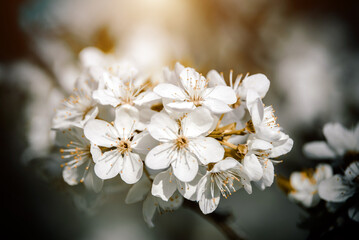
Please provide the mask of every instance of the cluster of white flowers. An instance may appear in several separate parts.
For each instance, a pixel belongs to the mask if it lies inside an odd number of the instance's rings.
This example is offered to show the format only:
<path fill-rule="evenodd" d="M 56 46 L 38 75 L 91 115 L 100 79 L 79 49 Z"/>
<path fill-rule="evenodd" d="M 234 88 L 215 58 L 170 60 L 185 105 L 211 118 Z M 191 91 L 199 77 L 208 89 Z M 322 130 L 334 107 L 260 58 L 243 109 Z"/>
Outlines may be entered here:
<path fill-rule="evenodd" d="M 329 123 L 324 126 L 323 133 L 327 141 L 316 141 L 305 144 L 303 149 L 306 156 L 314 159 L 331 161 L 331 164 L 322 163 L 318 165 L 314 171 L 309 169 L 302 172 L 295 172 L 291 174 L 290 179 L 291 190 L 289 193 L 289 198 L 308 208 L 317 206 L 321 199 L 327 202 L 328 210 L 335 211 L 343 205 L 358 192 L 359 188 L 359 122 L 353 130 L 348 130 L 338 123 Z M 349 217 L 355 221 L 359 221 L 359 207 L 355 200 L 353 204 L 349 202 L 348 211 Z"/>
<path fill-rule="evenodd" d="M 70 186 L 83 182 L 87 188 L 100 192 L 105 180 L 120 176 L 125 183 L 133 184 L 126 198 L 127 204 L 143 200 L 143 213 L 145 221 L 152 227 L 152 218 L 156 209 L 163 211 L 171 211 L 180 207 L 185 198 L 191 201 L 197 201 L 202 212 L 206 214 L 213 212 L 218 206 L 221 196 L 226 198 L 234 192 L 243 187 L 247 193 L 252 194 L 251 181 L 262 190 L 272 185 L 274 178 L 274 163 L 278 163 L 277 157 L 289 152 L 293 145 L 292 139 L 284 133 L 277 123 L 272 106 L 265 106 L 262 101 L 268 90 L 270 83 L 266 76 L 262 74 L 239 76 L 233 82 L 232 71 L 227 83 L 222 74 L 212 70 L 204 77 L 194 69 L 176 63 L 174 70 L 164 68 L 164 79 L 152 79 L 145 76 L 128 63 L 119 62 L 92 49 L 85 49 L 81 54 L 83 61 L 88 63 L 77 83 L 73 94 L 57 109 L 53 124 L 64 162 L 63 167 L 63 178 Z"/>

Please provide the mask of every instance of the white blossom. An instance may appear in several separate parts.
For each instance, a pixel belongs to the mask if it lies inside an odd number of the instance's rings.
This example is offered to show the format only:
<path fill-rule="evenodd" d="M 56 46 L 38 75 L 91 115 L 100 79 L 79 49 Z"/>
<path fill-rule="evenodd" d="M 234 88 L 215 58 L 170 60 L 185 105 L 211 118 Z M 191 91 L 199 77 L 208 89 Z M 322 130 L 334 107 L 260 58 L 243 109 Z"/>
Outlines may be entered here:
<path fill-rule="evenodd" d="M 95 168 L 95 172 L 100 178 L 105 179 L 113 178 L 118 174 L 120 174 L 122 179 L 127 183 L 131 184 L 137 182 L 142 175 L 143 169 L 143 164 L 139 154 L 145 154 L 152 145 L 154 141 L 146 131 L 139 133 L 135 132 L 142 128 L 139 119 L 139 115 L 135 108 L 117 108 L 114 124 L 109 123 L 105 121 L 95 119 L 88 122 L 85 126 L 84 131 L 85 135 L 92 143 L 102 147 L 108 148 L 108 151 L 104 152 L 101 156 L 94 158 L 96 163 Z"/>
<path fill-rule="evenodd" d="M 161 213 L 164 211 L 173 211 L 179 208 L 183 204 L 183 199 L 181 195 L 176 191 L 167 201 L 165 201 L 158 197 L 153 196 L 151 193 L 151 182 L 147 177 L 143 177 L 142 179 L 132 186 L 127 195 L 125 202 L 129 204 L 135 203 L 144 200 L 142 209 L 143 217 L 145 221 L 149 227 L 154 227 L 152 220 L 156 210 Z"/>
<path fill-rule="evenodd" d="M 157 95 L 151 91 L 145 89 L 146 85 L 143 78 L 138 77 L 138 70 L 130 65 L 126 64 L 116 64 L 109 67 L 102 73 L 102 77 L 99 81 L 103 87 L 93 92 L 93 98 L 97 100 L 104 105 L 110 105 L 115 107 L 126 105 L 134 106 L 132 105 L 140 106 L 153 102 L 159 99 Z"/>
<path fill-rule="evenodd" d="M 223 158 L 224 150 L 218 141 L 212 138 L 206 137 L 213 125 L 213 119 L 209 111 L 204 108 L 198 108 L 178 121 L 173 120 L 168 114 L 162 112 L 154 115 L 151 120 L 148 129 L 153 138 L 157 139 L 161 144 L 152 149 L 148 154 L 145 161 L 147 166 L 152 169 L 158 170 L 167 168 L 171 165 L 175 176 L 181 181 L 185 182 L 189 182 L 193 180 L 198 173 L 199 164 L 205 165 L 211 162 L 218 162 Z"/>
<path fill-rule="evenodd" d="M 217 207 L 219 203 L 221 195 L 226 198 L 230 196 L 234 192 L 235 192 L 242 187 L 244 187 L 248 194 L 252 194 L 252 188 L 250 184 L 250 180 L 244 168 L 241 163 L 236 160 L 229 157 L 225 159 L 214 164 L 210 170 L 206 173 L 198 183 L 197 192 L 197 200 L 199 204 L 201 210 L 204 214 L 208 214 L 214 211 Z"/>
<path fill-rule="evenodd" d="M 56 133 L 56 141 L 59 146 L 64 146 L 59 150 L 62 154 L 62 159 L 66 162 L 60 165 L 63 167 L 63 177 L 66 183 L 70 185 L 76 185 L 81 182 L 84 183 L 87 188 L 97 192 L 101 190 L 103 184 L 103 180 L 97 177 L 94 171 L 94 164 L 93 157 L 97 156 L 101 154 L 101 150 L 97 147 L 91 144 L 89 140 L 84 136 L 83 129 L 77 127 L 73 127 L 68 129 L 62 130 L 58 130 Z"/>
<path fill-rule="evenodd" d="M 208 87 L 208 80 L 192 68 L 186 68 L 181 71 L 180 76 L 172 77 L 170 79 L 181 80 L 176 83 L 180 86 L 177 86 L 172 83 L 161 83 L 154 88 L 154 92 L 163 98 L 163 104 L 168 108 L 183 112 L 191 111 L 200 106 L 206 107 L 214 113 L 223 113 L 231 111 L 231 108 L 227 105 L 236 103 L 236 97 L 234 92 L 230 87 L 224 86 L 218 86 L 211 88 Z"/>
<path fill-rule="evenodd" d="M 332 159 L 343 156 L 349 152 L 354 152 L 359 153 L 359 122 L 356 126 L 355 129 L 351 130 L 344 128 L 341 124 L 337 123 L 328 123 L 324 126 L 323 131 L 326 141 L 316 141 L 308 143 L 304 145 L 303 150 L 306 155 L 311 158 L 324 159 Z"/>
<path fill-rule="evenodd" d="M 188 182 L 183 182 L 178 179 L 174 175 L 171 167 L 167 169 L 167 170 L 157 174 L 154 179 L 151 192 L 153 196 L 159 197 L 163 200 L 167 202 L 177 189 L 181 194 L 182 196 L 189 200 L 194 201 L 196 200 L 196 195 L 197 185 L 202 176 L 199 172 L 192 181 Z"/>
<path fill-rule="evenodd" d="M 359 162 L 357 161 L 352 163 L 346 168 L 344 176 L 339 174 L 333 176 L 320 183 L 318 191 L 319 191 L 319 196 L 323 199 L 327 201 L 334 202 L 345 202 L 349 198 L 354 195 L 354 194 L 358 189 L 359 185 L 358 181 L 359 175 Z"/>
<path fill-rule="evenodd" d="M 326 179 L 330 178 L 333 174 L 331 166 L 327 164 L 319 164 L 313 172 L 309 170 L 300 172 L 293 172 L 290 177 L 290 184 L 293 189 L 289 194 L 289 198 L 296 202 L 297 202 L 308 208 L 316 206 L 320 202 L 320 198 L 318 194 L 318 185 Z"/>
<path fill-rule="evenodd" d="M 71 126 L 76 126 L 82 128 L 90 119 L 94 119 L 97 115 L 99 111 L 96 101 L 92 97 L 92 93 L 97 83 L 92 82 L 95 80 L 90 79 L 84 72 L 83 75 L 77 80 L 76 85 L 72 94 L 67 98 L 62 101 L 62 104 L 56 111 L 55 117 L 53 119 L 53 128 L 57 129 L 61 128 L 65 128 Z"/>

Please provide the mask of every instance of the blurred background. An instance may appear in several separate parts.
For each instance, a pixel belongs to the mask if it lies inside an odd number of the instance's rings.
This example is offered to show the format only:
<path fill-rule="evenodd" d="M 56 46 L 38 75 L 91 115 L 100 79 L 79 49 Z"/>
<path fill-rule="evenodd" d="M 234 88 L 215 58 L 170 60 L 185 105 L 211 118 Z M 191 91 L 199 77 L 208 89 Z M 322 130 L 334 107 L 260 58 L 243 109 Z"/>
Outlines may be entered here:
<path fill-rule="evenodd" d="M 294 171 L 317 164 L 302 155 L 303 143 L 314 140 L 323 140 L 322 129 L 324 123 L 337 121 L 350 128 L 359 120 L 359 5 L 356 1 L 310 0 L 139 0 L 135 1 L 103 0 L 14 0 L 1 2 L 0 13 L 0 110 L 2 169 L 1 177 L 5 190 L 1 198 L 2 214 L 5 224 L 2 233 L 16 239 L 26 234 L 27 239 L 218 239 L 225 238 L 215 227 L 189 210 L 183 209 L 155 217 L 155 229 L 149 229 L 142 219 L 142 204 L 124 205 L 126 185 L 103 197 L 89 196 L 86 201 L 77 196 L 80 189 L 75 191 L 56 181 L 59 173 L 59 164 L 45 164 L 51 157 L 53 136 L 49 130 L 54 110 L 62 98 L 68 95 L 80 70 L 79 53 L 84 47 L 95 46 L 106 52 L 131 60 L 155 79 L 161 77 L 162 67 L 178 61 L 191 66 L 205 74 L 211 69 L 215 69 L 227 75 L 232 68 L 235 74 L 246 73 L 265 73 L 271 81 L 271 87 L 263 103 L 273 104 L 280 124 L 294 140 L 294 147 L 291 153 L 283 157 L 284 162 L 276 166 L 276 174 L 287 177 Z M 298 224 L 305 215 L 304 211 L 295 204 L 288 201 L 286 195 L 274 184 L 263 192 L 256 188 L 251 196 L 242 191 L 221 202 L 219 210 L 232 212 L 234 216 L 231 226 L 239 233 L 249 239 L 305 239 L 308 234 L 307 230 L 299 228 Z"/>

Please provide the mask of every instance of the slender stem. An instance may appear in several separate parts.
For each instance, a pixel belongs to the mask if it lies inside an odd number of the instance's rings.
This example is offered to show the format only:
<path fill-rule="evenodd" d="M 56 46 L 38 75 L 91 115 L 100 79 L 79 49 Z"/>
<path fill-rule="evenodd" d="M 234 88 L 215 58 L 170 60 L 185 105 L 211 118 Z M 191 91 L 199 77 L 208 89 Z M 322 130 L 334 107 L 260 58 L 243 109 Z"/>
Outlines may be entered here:
<path fill-rule="evenodd" d="M 228 224 L 228 219 L 232 216 L 228 213 L 221 213 L 215 212 L 206 215 L 201 212 L 197 204 L 194 202 L 188 200 L 184 200 L 183 206 L 195 212 L 199 215 L 206 219 L 206 220 L 210 222 L 216 227 L 230 240 L 243 240 L 244 238 L 238 235 Z"/>
<path fill-rule="evenodd" d="M 219 141 L 221 144 L 229 147 L 235 150 L 239 149 L 238 148 L 238 146 L 226 141 Z"/>

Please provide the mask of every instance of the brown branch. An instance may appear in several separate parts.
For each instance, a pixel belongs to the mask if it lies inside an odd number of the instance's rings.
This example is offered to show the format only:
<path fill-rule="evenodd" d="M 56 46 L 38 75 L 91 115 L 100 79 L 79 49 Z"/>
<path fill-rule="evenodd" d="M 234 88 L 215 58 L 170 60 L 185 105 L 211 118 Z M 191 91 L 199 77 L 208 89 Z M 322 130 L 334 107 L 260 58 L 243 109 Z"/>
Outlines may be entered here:
<path fill-rule="evenodd" d="M 214 212 L 210 214 L 203 214 L 196 203 L 188 200 L 183 201 L 183 206 L 195 212 L 202 217 L 213 224 L 216 227 L 230 240 L 243 240 L 244 238 L 240 236 L 228 225 L 228 221 L 229 219 L 232 215 L 228 213 L 224 213 Z"/>

